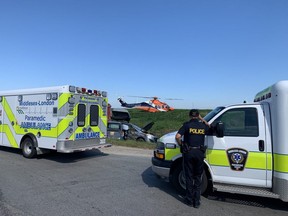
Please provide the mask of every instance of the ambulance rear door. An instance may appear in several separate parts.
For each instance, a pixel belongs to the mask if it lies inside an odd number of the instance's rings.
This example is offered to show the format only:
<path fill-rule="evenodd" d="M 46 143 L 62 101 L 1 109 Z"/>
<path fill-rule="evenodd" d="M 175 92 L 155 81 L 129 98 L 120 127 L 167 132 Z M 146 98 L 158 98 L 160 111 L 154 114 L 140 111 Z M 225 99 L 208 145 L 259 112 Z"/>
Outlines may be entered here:
<path fill-rule="evenodd" d="M 91 139 L 95 139 L 94 141 L 95 145 L 101 141 L 99 139 L 103 137 L 103 134 L 106 134 L 105 128 L 108 127 L 102 122 L 101 115 L 100 117 L 102 111 L 100 105 L 102 101 L 102 99 L 97 97 L 87 96 L 80 96 L 81 99 L 80 99 L 78 104 L 77 105 L 76 127 L 75 140 Z"/>

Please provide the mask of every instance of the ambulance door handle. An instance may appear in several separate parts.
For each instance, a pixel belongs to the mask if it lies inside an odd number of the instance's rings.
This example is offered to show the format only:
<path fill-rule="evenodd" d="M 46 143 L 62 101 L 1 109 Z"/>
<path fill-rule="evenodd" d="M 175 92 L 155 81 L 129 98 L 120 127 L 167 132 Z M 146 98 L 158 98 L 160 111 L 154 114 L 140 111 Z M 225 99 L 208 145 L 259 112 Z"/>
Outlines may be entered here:
<path fill-rule="evenodd" d="M 262 151 L 263 153 L 264 149 L 264 140 L 259 140 L 259 151 Z"/>

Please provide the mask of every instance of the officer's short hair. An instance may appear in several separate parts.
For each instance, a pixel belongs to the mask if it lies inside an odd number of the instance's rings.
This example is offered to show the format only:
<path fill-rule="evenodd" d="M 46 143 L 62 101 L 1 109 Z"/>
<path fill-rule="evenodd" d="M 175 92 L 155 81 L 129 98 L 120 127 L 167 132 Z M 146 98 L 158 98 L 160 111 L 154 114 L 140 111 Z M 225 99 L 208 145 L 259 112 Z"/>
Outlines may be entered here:
<path fill-rule="evenodd" d="M 199 115 L 199 111 L 196 109 L 191 109 L 189 113 L 189 116 L 192 117 L 198 117 Z"/>

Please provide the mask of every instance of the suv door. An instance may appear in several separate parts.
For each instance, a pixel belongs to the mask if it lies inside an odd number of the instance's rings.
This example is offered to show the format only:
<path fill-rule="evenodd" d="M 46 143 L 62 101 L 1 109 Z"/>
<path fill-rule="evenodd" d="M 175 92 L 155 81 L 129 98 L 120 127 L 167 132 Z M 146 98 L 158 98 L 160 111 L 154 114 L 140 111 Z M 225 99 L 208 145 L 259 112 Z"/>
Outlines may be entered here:
<path fill-rule="evenodd" d="M 206 143 L 208 146 L 207 158 L 206 159 L 210 166 L 213 177 L 213 181 L 222 183 L 248 185 L 252 186 L 271 187 L 271 170 L 272 166 L 271 147 L 268 146 L 269 142 L 266 142 L 266 136 L 265 131 L 267 124 L 264 114 L 264 107 L 260 105 L 244 105 L 246 106 L 231 107 L 224 110 L 215 117 L 211 125 L 216 125 L 217 122 L 222 122 L 224 125 L 224 137 L 220 138 L 216 137 L 216 135 L 206 137 Z"/>
<path fill-rule="evenodd" d="M 108 121 L 107 133 L 107 137 L 110 138 L 119 139 L 123 139 L 122 128 L 121 124 L 120 122 L 116 122 L 110 121 L 109 123 Z"/>

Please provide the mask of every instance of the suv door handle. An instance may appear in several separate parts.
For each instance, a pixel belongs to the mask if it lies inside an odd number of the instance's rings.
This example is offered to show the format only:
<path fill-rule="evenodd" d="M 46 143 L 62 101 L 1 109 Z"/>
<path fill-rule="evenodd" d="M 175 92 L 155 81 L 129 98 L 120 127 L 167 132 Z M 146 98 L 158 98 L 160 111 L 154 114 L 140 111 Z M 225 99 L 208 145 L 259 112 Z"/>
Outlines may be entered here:
<path fill-rule="evenodd" d="M 265 148 L 264 147 L 264 140 L 259 140 L 259 151 L 262 151 L 263 152 Z"/>

